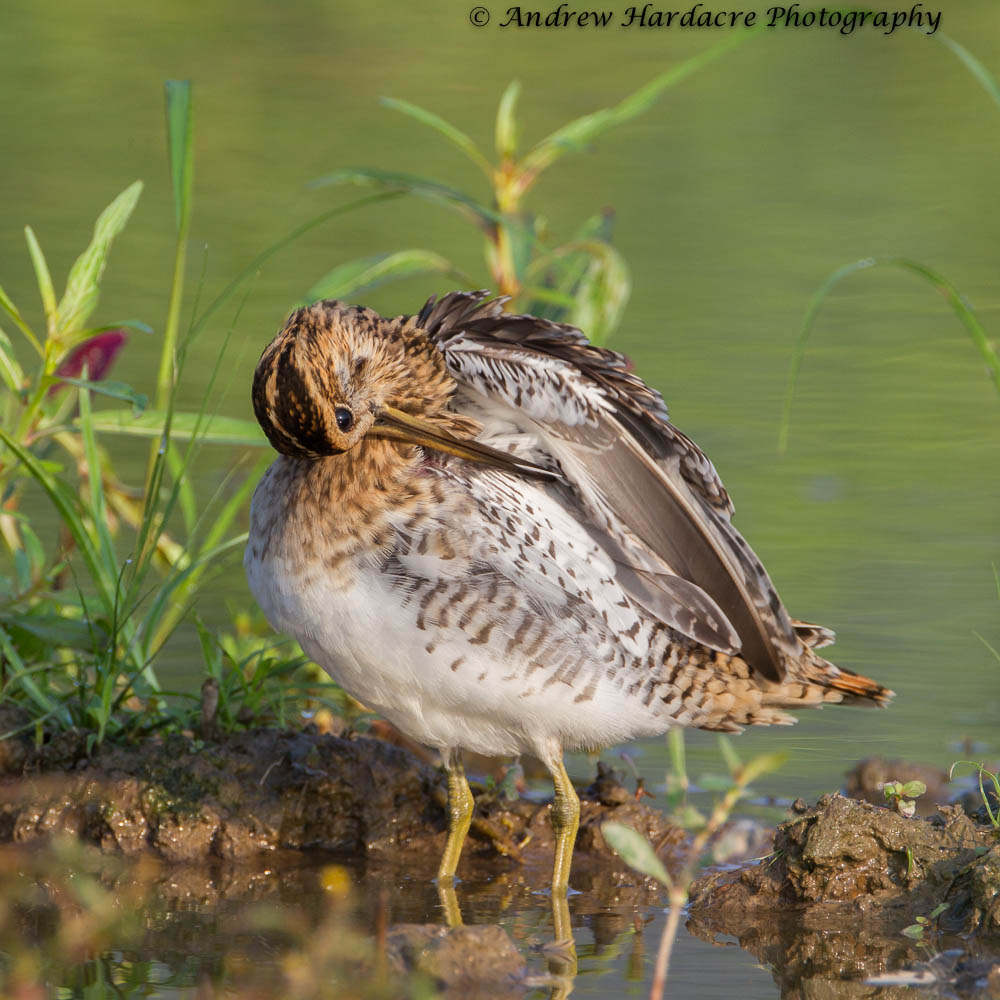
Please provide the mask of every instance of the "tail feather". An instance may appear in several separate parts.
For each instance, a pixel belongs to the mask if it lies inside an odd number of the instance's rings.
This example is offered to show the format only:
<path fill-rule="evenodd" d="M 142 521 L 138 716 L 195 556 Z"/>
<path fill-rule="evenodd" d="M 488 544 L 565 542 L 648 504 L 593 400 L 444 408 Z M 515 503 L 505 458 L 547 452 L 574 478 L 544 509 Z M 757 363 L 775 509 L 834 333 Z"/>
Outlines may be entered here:
<path fill-rule="evenodd" d="M 894 695 L 892 691 L 867 677 L 837 666 L 804 647 L 794 675 L 780 682 L 773 682 L 756 674 L 740 657 L 713 652 L 710 670 L 705 671 L 705 691 L 710 697 L 700 698 L 694 718 L 684 724 L 720 731 L 740 731 L 745 725 L 789 725 L 797 721 L 790 711 L 821 707 L 826 704 L 852 704 L 872 707 L 886 705 Z"/>
<path fill-rule="evenodd" d="M 853 704 L 865 704 L 883 707 L 895 696 L 895 692 L 865 676 L 834 665 L 823 659 L 822 663 L 831 671 L 827 676 L 827 682 L 830 689 L 844 694 L 843 702 Z"/>
<path fill-rule="evenodd" d="M 772 685 L 765 689 L 763 704 L 790 708 L 801 707 L 811 707 L 822 704 L 837 703 L 884 707 L 894 696 L 894 692 L 868 677 L 835 665 L 809 650 L 802 658 L 800 674 L 776 685 Z"/>

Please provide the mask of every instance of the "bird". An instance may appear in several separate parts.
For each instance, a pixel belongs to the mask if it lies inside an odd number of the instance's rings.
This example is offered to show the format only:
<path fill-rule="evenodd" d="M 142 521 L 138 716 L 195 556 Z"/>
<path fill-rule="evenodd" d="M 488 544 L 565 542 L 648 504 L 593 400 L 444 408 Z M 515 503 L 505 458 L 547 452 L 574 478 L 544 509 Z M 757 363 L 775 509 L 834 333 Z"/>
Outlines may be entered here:
<path fill-rule="evenodd" d="M 592 343 L 570 324 L 504 311 L 508 300 L 479 290 L 431 297 L 417 314 L 385 318 L 368 308 L 328 299 L 295 310 L 261 356 L 252 381 L 252 408 L 277 457 L 254 490 L 244 562 L 250 589 L 273 628 L 289 634 L 346 691 L 419 742 L 440 750 L 447 775 L 449 828 L 437 879 L 453 882 L 474 806 L 460 751 L 497 756 L 536 755 L 553 775 L 553 897 L 566 892 L 581 808 L 562 754 L 656 736 L 676 726 L 735 733 L 748 725 L 794 723 L 790 710 L 841 702 L 884 706 L 894 693 L 867 677 L 836 666 L 816 652 L 835 638 L 830 629 L 790 617 L 761 562 L 733 524 L 733 504 L 711 461 L 670 419 L 662 395 L 634 373 L 624 355 Z"/>

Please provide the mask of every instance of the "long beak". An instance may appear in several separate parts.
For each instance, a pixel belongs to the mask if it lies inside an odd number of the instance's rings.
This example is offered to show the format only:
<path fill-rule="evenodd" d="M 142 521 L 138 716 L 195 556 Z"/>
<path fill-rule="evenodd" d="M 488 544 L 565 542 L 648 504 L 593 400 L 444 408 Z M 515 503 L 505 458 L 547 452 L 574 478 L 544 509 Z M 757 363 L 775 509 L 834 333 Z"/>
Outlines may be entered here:
<path fill-rule="evenodd" d="M 527 476 L 552 480 L 559 478 L 557 474 L 534 464 L 520 459 L 509 453 L 492 448 L 475 440 L 461 440 L 425 421 L 391 407 L 382 407 L 369 433 L 379 437 L 388 438 L 422 446 L 450 454 L 471 461 Z"/>

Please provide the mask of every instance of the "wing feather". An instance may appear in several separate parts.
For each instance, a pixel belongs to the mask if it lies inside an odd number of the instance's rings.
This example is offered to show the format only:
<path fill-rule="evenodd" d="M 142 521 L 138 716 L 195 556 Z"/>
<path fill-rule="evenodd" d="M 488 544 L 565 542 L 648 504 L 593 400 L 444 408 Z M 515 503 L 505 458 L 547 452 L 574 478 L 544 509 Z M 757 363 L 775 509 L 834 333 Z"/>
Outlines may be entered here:
<path fill-rule="evenodd" d="M 503 300 L 490 300 L 482 293 L 456 293 L 428 302 L 415 321 L 435 340 L 466 399 L 476 395 L 493 407 L 501 403 L 511 423 L 536 434 L 540 447 L 558 461 L 579 505 L 595 531 L 604 532 L 619 550 L 617 578 L 635 600 L 683 633 L 714 648 L 740 652 L 762 675 L 781 681 L 804 648 L 760 561 L 730 521 L 733 506 L 711 462 L 688 438 L 670 424 L 662 397 L 629 371 L 623 355 L 589 344 L 578 329 L 533 317 L 503 314 Z"/>

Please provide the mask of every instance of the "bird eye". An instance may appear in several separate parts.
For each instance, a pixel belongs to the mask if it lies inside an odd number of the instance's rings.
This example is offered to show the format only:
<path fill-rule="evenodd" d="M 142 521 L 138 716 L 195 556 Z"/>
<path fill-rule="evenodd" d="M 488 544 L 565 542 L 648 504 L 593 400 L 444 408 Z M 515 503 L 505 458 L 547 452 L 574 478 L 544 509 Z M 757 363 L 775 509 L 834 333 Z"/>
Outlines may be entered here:
<path fill-rule="evenodd" d="M 337 425 L 340 431 L 345 433 L 350 430 L 354 422 L 354 416 L 350 410 L 342 407 L 335 408 L 335 417 Z"/>

